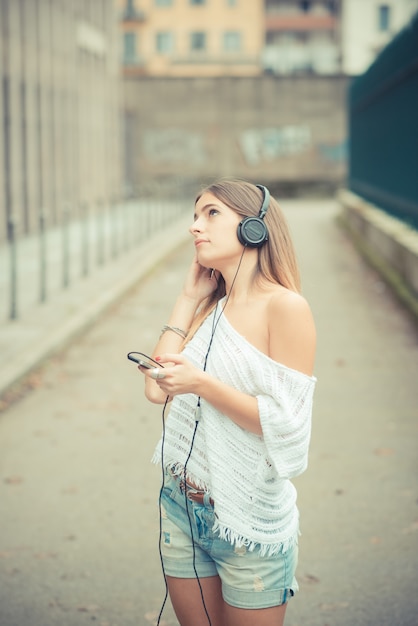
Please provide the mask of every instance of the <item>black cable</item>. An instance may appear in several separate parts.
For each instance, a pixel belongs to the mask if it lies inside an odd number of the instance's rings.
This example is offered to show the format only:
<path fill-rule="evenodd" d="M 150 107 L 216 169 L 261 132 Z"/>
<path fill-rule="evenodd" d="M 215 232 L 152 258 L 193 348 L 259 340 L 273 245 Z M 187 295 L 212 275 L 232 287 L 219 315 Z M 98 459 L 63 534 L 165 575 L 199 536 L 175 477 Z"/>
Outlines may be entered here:
<path fill-rule="evenodd" d="M 226 296 L 225 302 L 217 319 L 216 318 L 216 308 L 215 306 L 211 335 L 207 350 L 204 361 L 203 367 L 203 371 L 206 371 L 208 357 L 212 344 L 217 326 L 222 315 L 226 307 L 233 289 L 239 270 L 241 266 L 246 247 L 244 247 L 240 258 L 238 266 L 231 284 L 231 288 Z M 197 421 L 199 420 L 201 411 L 201 399 L 199 395 L 196 409 Z"/>
<path fill-rule="evenodd" d="M 198 584 L 204 609 L 207 617 L 209 626 L 211 626 L 211 621 L 208 613 L 200 580 L 196 568 L 196 561 L 195 544 L 193 536 L 193 531 L 187 496 L 187 482 L 186 478 L 187 472 L 187 465 L 192 454 L 194 442 L 200 417 L 201 409 L 201 399 L 199 395 L 196 410 L 195 426 L 189 451 L 183 470 L 184 493 L 185 497 L 185 504 L 189 525 L 191 536 L 193 552 L 193 567 Z M 244 247 L 241 255 L 240 260 L 224 304 L 218 317 L 216 319 L 216 308 L 215 306 L 210 340 L 208 346 L 204 360 L 203 371 L 206 371 L 207 364 L 209 353 L 211 349 L 216 329 L 218 324 L 227 304 L 237 277 L 242 261 L 244 253 L 246 248 Z"/>
<path fill-rule="evenodd" d="M 198 584 L 202 602 L 203 606 L 208 622 L 209 626 L 212 626 L 209 614 L 207 609 L 203 591 L 200 579 L 197 571 L 196 564 L 196 555 L 192 524 L 189 508 L 189 501 L 187 497 L 187 488 L 186 475 L 187 465 L 191 455 L 193 448 L 194 440 L 196 435 L 198 424 L 198 420 L 196 420 L 193 434 L 189 452 L 186 461 L 185 461 L 183 478 L 184 486 L 185 504 L 189 525 L 192 543 L 193 553 L 193 557 L 192 562 L 196 580 Z"/>
<path fill-rule="evenodd" d="M 189 451 L 183 469 L 183 481 L 185 505 L 191 536 L 193 552 L 193 567 L 196 579 L 198 583 L 200 593 L 204 610 L 208 620 L 208 626 L 212 625 L 205 601 L 202 587 L 196 566 L 196 557 L 195 546 L 192 523 L 189 508 L 189 501 L 187 497 L 187 479 L 186 481 L 187 466 L 192 453 L 200 417 L 201 409 L 201 398 L 199 395 L 196 410 L 196 416 L 194 429 Z M 163 425 L 161 457 L 162 479 L 162 485 L 160 491 L 159 501 L 160 519 L 159 551 L 163 574 L 165 582 L 165 595 L 156 626 L 159 626 L 161 617 L 168 597 L 168 588 L 161 549 L 162 531 L 161 500 L 165 477 L 164 460 L 165 424 L 165 411 L 169 396 L 167 396 L 163 409 L 162 416 Z M 203 371 L 206 371 L 207 363 L 209 354 L 213 341 L 216 329 L 226 307 L 233 289 L 239 270 L 241 266 L 246 247 L 244 247 L 229 291 L 220 313 L 216 319 L 216 312 L 217 306 L 215 306 L 210 339 L 204 360 Z"/>
<path fill-rule="evenodd" d="M 162 438 L 161 457 L 162 479 L 162 483 L 160 488 L 159 497 L 159 553 L 162 570 L 164 579 L 165 587 L 165 593 L 163 601 L 158 617 L 156 626 L 159 626 L 162 615 L 167 601 L 168 595 L 168 587 L 166 575 L 164 567 L 161 547 L 162 537 L 162 523 L 161 506 L 162 494 L 165 484 L 164 457 L 165 426 L 165 410 L 170 396 L 167 396 L 163 407 L 162 414 Z"/>

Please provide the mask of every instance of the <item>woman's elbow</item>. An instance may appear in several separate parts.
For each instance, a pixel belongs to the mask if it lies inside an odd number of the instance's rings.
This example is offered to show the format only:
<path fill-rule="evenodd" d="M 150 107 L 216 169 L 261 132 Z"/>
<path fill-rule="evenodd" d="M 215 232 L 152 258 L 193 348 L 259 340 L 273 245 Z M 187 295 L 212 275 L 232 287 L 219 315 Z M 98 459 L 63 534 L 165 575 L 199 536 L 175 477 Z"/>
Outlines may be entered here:
<path fill-rule="evenodd" d="M 167 398 L 167 397 L 156 385 L 150 386 L 147 385 L 145 389 L 145 395 L 146 399 L 152 403 L 157 404 L 164 404 Z"/>

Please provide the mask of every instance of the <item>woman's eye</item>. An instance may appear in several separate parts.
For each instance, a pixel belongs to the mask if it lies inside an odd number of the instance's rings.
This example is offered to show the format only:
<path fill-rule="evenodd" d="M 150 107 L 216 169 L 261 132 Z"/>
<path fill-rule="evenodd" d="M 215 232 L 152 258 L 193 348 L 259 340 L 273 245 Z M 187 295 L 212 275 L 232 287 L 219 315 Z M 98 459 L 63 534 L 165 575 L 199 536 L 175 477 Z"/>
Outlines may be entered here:
<path fill-rule="evenodd" d="M 220 212 L 218 210 L 213 208 L 214 209 L 210 209 L 209 214 L 211 216 L 216 215 Z"/>

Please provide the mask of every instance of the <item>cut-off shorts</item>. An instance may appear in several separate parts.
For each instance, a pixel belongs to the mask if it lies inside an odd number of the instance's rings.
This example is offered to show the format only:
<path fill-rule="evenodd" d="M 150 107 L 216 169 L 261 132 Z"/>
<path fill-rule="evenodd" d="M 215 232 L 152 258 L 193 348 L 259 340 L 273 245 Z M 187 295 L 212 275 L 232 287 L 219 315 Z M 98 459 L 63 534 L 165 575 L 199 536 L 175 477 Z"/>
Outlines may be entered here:
<path fill-rule="evenodd" d="M 247 609 L 262 609 L 284 604 L 299 590 L 295 575 L 298 553 L 297 543 L 285 552 L 281 551 L 272 555 L 260 555 L 260 551 L 257 547 L 251 551 L 244 546 L 236 546 L 222 539 L 212 531 L 215 520 L 214 507 L 210 500 L 209 494 L 205 494 L 203 504 L 187 499 L 190 522 L 186 508 L 186 496 L 180 486 L 181 480 L 166 473 L 161 498 L 161 551 L 165 575 L 181 578 L 202 578 L 218 575 L 221 579 L 223 600 L 232 606 Z"/>

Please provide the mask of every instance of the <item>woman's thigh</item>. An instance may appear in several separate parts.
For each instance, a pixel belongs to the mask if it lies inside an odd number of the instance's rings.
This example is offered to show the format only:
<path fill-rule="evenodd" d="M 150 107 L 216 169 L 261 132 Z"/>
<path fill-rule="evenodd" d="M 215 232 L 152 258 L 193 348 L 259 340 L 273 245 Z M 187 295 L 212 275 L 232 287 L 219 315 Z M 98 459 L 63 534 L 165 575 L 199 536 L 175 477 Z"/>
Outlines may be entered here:
<path fill-rule="evenodd" d="M 172 602 L 181 624 L 189 625 L 189 615 L 196 615 L 199 610 L 203 626 L 216 626 L 218 620 L 222 626 L 239 626 L 273 623 L 278 626 L 283 622 L 287 600 L 298 590 L 294 575 L 297 562 L 297 544 L 285 552 L 280 552 L 273 555 L 262 555 L 259 550 L 249 550 L 243 546 L 237 547 L 219 538 L 211 529 L 214 522 L 213 512 L 191 502 L 188 516 L 184 509 L 184 495 L 180 495 L 175 488 L 170 496 L 166 493 L 161 504 L 161 519 L 162 525 L 161 550 Z M 209 622 L 205 610 L 214 618 Z M 194 526 L 191 534 L 189 524 Z"/>
<path fill-rule="evenodd" d="M 172 604 L 180 626 L 283 626 L 287 604 L 265 609 L 242 609 L 228 605 L 223 599 L 220 579 L 218 576 L 200 579 L 200 588 L 197 579 L 184 579 L 167 577 L 167 581 Z"/>
<path fill-rule="evenodd" d="M 225 626 L 224 615 L 224 602 L 222 598 L 221 582 L 218 576 L 214 576 L 200 579 L 193 579 L 175 578 L 167 575 L 167 582 L 171 601 L 178 620 L 181 626 L 221 626 Z"/>

